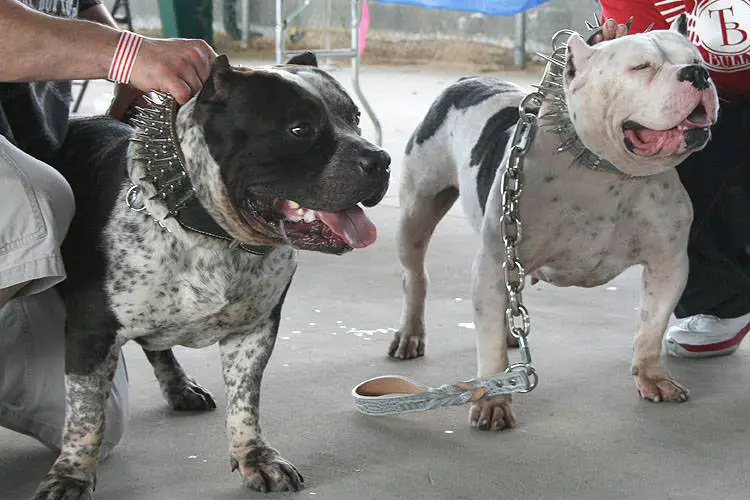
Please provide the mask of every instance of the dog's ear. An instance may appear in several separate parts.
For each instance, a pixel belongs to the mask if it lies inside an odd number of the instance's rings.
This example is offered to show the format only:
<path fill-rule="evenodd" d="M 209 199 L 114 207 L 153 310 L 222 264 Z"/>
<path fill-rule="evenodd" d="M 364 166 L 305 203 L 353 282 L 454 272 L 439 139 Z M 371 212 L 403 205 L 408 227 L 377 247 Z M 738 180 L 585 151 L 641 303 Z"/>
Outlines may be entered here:
<path fill-rule="evenodd" d="M 570 36 L 567 43 L 566 60 L 566 71 L 565 73 L 568 80 L 574 78 L 578 68 L 583 67 L 596 49 L 595 49 L 588 45 L 580 35 L 576 33 Z"/>
<path fill-rule="evenodd" d="M 318 67 L 318 63 L 317 58 L 313 52 L 306 51 L 302 53 L 294 56 L 287 61 L 286 64 L 296 65 L 311 66 Z"/>
<path fill-rule="evenodd" d="M 229 84 L 228 80 L 233 71 L 226 55 L 221 55 L 216 58 L 211 67 L 210 73 L 201 90 L 199 95 L 198 100 L 204 102 L 215 102 L 225 100 L 229 93 Z"/>
<path fill-rule="evenodd" d="M 687 15 L 684 13 L 682 13 L 673 21 L 670 27 L 670 30 L 678 33 L 688 38 L 687 19 Z"/>

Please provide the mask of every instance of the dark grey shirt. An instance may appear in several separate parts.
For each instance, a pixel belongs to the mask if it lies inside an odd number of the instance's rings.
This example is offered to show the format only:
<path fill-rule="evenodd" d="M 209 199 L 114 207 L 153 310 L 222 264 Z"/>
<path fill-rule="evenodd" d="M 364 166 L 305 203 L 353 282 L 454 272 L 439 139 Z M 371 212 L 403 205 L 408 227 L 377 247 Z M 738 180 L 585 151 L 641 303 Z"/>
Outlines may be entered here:
<path fill-rule="evenodd" d="M 49 164 L 55 164 L 55 153 L 61 144 L 67 131 L 71 98 L 71 84 L 67 81 L 49 81 L 28 83 L 0 83 L 0 133 L 25 152 Z M 81 12 L 101 2 L 97 0 L 21 0 L 24 4 L 41 12 L 61 17 L 74 18 Z"/>

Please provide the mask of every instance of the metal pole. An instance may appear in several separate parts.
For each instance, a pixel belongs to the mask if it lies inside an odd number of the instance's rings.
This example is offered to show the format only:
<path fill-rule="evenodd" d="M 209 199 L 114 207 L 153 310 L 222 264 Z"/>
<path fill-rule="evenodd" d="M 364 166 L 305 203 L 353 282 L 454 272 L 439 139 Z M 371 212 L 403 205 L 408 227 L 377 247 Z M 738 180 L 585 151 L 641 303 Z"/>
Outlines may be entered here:
<path fill-rule="evenodd" d="M 332 49 L 331 42 L 332 16 L 332 0 L 326 0 L 325 19 L 325 49 L 330 51 Z M 323 64 L 324 67 L 330 67 L 332 64 L 330 56 L 326 58 Z"/>
<path fill-rule="evenodd" d="M 382 129 L 381 125 L 369 103 L 366 99 L 361 90 L 359 82 L 360 59 L 359 46 L 359 31 L 361 8 L 361 0 L 351 0 L 351 43 L 354 54 L 352 58 L 352 83 L 355 91 L 368 116 L 372 122 L 375 129 L 376 139 L 376 144 L 382 147 Z"/>
<path fill-rule="evenodd" d="M 282 64 L 284 57 L 284 31 L 285 25 L 283 0 L 276 0 L 276 4 L 275 39 L 276 64 Z"/>
<path fill-rule="evenodd" d="M 241 48 L 247 48 L 249 44 L 249 17 L 250 19 L 249 12 L 250 8 L 249 4 L 250 0 L 241 0 L 241 4 L 242 28 L 242 33 Z"/>
<path fill-rule="evenodd" d="M 516 25 L 516 43 L 514 55 L 515 65 L 522 70 L 525 66 L 526 60 L 526 14 L 525 11 L 515 15 Z"/>

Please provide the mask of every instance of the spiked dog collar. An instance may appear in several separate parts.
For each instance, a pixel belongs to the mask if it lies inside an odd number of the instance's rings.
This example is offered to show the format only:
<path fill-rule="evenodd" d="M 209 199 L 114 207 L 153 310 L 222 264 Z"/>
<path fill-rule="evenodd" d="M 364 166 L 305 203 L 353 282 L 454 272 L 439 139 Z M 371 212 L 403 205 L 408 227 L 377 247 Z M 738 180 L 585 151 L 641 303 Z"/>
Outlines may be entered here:
<path fill-rule="evenodd" d="M 552 40 L 553 50 L 551 55 L 537 54 L 548 62 L 541 83 L 534 86 L 543 97 L 544 102 L 548 103 L 549 109 L 539 117 L 541 128 L 548 128 L 560 138 L 561 142 L 556 149 L 558 153 L 569 151 L 579 163 L 590 170 L 603 172 L 614 173 L 627 178 L 631 177 L 620 170 L 610 162 L 602 158 L 587 148 L 580 139 L 570 118 L 563 86 L 563 73 L 566 62 L 566 43 L 560 42 L 562 37 L 574 34 L 572 30 L 561 30 L 554 35 Z"/>
<path fill-rule="evenodd" d="M 561 144 L 557 147 L 556 152 L 570 151 L 578 162 L 590 170 L 614 173 L 626 178 L 632 177 L 619 170 L 615 165 L 594 153 L 585 146 L 578 136 L 570 119 L 564 95 L 563 84 L 563 72 L 566 62 L 566 44 L 563 44 L 561 38 L 576 33 L 571 30 L 561 30 L 554 35 L 552 40 L 553 50 L 550 55 L 536 53 L 548 62 L 541 84 L 533 86 L 544 96 L 544 101 L 550 105 L 550 110 L 539 117 L 542 127 L 548 127 L 561 138 Z M 594 36 L 602 31 L 603 26 L 595 13 L 593 17 L 593 23 L 586 21 L 586 25 L 589 30 L 587 41 L 590 45 Z M 633 19 L 632 16 L 625 24 L 629 29 Z M 655 23 L 651 23 L 644 32 L 650 31 Z"/>
<path fill-rule="evenodd" d="M 145 174 L 139 181 L 153 185 L 155 193 L 150 199 L 157 199 L 166 206 L 168 212 L 165 218 L 173 217 L 184 229 L 217 239 L 229 242 L 232 248 L 237 247 L 257 255 L 266 255 L 273 246 L 252 246 L 241 243 L 228 234 L 208 213 L 197 198 L 188 174 L 184 167 L 184 159 L 175 131 L 175 120 L 178 107 L 176 101 L 168 94 L 155 92 L 157 98 L 145 97 L 151 107 L 147 108 L 135 106 L 135 115 L 130 120 L 137 130 L 130 140 L 134 147 L 132 160 L 137 161 L 141 164 Z M 126 202 L 131 209 L 141 211 L 145 209 L 144 205 L 137 202 L 142 190 L 141 186 L 134 184 L 128 191 Z M 165 227 L 162 222 L 151 215 L 161 226 Z"/>

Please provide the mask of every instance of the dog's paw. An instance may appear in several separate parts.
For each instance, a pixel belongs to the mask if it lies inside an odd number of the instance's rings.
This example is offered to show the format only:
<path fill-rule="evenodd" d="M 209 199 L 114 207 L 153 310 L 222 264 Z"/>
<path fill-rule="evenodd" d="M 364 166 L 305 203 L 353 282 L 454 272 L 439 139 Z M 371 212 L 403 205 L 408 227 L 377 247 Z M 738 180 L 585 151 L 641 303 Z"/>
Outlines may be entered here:
<path fill-rule="evenodd" d="M 469 415 L 469 422 L 472 427 L 482 430 L 490 430 L 499 431 L 513 428 L 516 424 L 512 409 L 510 396 L 495 396 L 488 399 L 479 401 L 472 404 Z"/>
<path fill-rule="evenodd" d="M 398 331 L 394 334 L 394 338 L 389 347 L 388 356 L 399 359 L 411 359 L 424 356 L 425 348 L 425 332 L 422 330 L 409 333 Z"/>
<path fill-rule="evenodd" d="M 674 379 L 667 375 L 648 378 L 644 376 L 636 375 L 635 378 L 636 385 L 640 395 L 644 399 L 653 402 L 686 402 L 689 398 L 689 390 Z"/>
<path fill-rule="evenodd" d="M 208 411 L 216 408 L 216 404 L 211 394 L 204 388 L 199 385 L 191 378 L 187 377 L 183 384 L 173 386 L 163 393 L 167 402 L 172 409 L 178 411 Z"/>
<path fill-rule="evenodd" d="M 94 487 L 92 481 L 83 480 L 53 473 L 48 473 L 38 487 L 33 497 L 33 500 L 92 500 Z"/>
<path fill-rule="evenodd" d="M 638 392 L 643 399 L 656 403 L 664 401 L 671 403 L 684 403 L 690 396 L 688 389 L 671 377 L 666 376 L 648 379 L 644 377 L 635 376 L 635 383 L 638 388 Z"/>
<path fill-rule="evenodd" d="M 248 452 L 243 460 L 238 460 L 233 457 L 229 460 L 233 470 L 239 470 L 243 477 L 243 483 L 246 487 L 259 492 L 300 491 L 304 486 L 304 479 L 294 465 L 283 458 L 273 448 L 265 447 L 257 447 Z"/>

